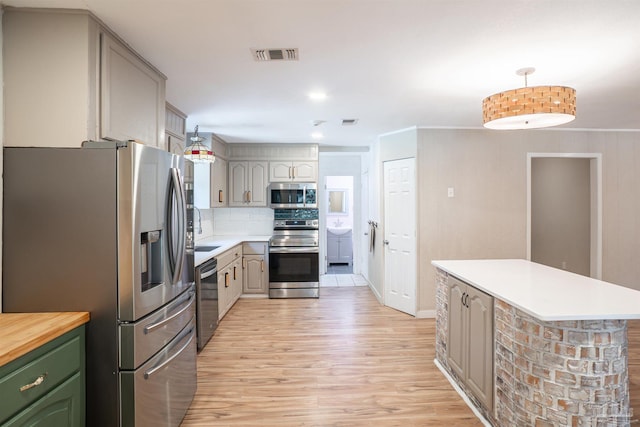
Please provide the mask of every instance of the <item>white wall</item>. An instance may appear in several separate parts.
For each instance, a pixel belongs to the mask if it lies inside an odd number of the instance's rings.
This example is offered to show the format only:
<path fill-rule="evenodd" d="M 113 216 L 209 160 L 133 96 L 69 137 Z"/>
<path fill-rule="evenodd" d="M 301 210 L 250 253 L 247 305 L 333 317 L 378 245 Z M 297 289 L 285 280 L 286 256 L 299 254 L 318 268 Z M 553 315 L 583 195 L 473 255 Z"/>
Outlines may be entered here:
<path fill-rule="evenodd" d="M 531 261 L 589 276 L 591 269 L 591 158 L 567 158 L 537 157 L 531 159 Z"/>

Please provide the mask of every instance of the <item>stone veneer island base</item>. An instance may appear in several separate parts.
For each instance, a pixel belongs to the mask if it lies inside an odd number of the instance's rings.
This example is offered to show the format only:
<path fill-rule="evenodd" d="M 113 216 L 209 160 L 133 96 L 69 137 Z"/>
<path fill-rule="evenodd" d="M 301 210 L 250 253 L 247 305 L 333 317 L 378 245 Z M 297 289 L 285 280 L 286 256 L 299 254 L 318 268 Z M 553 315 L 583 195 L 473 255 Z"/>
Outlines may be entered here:
<path fill-rule="evenodd" d="M 627 426 L 639 422 L 629 407 L 627 352 L 627 319 L 640 319 L 640 292 L 608 283 L 522 260 L 433 261 L 437 269 L 436 324 L 436 362 L 462 390 L 487 422 L 499 427 L 548 426 Z M 493 296 L 493 355 L 492 362 L 493 403 L 490 408 L 481 401 L 452 368 L 447 350 L 449 337 L 449 275 Z"/>

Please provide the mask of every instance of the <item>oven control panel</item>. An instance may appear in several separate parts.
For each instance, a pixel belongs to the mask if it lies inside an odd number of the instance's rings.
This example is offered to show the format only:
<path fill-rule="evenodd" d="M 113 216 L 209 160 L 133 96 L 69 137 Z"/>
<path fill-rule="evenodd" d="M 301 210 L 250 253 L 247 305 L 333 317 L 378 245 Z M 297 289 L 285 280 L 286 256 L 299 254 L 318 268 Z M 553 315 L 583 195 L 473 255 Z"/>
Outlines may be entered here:
<path fill-rule="evenodd" d="M 298 219 L 278 219 L 274 221 L 274 229 L 318 229 L 319 223 L 317 219 L 310 220 Z"/>

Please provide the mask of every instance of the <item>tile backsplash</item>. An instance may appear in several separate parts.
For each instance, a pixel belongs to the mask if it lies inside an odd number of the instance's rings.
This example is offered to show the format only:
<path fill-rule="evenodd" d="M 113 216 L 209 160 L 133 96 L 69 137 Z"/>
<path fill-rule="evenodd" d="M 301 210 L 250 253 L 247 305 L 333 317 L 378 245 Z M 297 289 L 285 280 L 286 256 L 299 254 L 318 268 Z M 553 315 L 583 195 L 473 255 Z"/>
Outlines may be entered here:
<path fill-rule="evenodd" d="M 196 242 L 210 240 L 213 236 L 228 235 L 272 235 L 274 215 L 273 210 L 269 208 L 216 208 L 214 209 L 200 209 L 202 233 L 199 234 L 198 211 L 194 211 L 194 227 Z"/>

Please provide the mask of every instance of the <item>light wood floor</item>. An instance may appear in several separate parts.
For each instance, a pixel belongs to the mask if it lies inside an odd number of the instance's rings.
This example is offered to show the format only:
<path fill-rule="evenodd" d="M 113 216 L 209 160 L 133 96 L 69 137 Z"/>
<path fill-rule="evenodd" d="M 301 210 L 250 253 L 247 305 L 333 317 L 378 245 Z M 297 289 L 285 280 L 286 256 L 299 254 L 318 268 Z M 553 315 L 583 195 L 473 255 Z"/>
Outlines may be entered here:
<path fill-rule="evenodd" d="M 198 357 L 198 391 L 181 427 L 204 426 L 446 426 L 482 426 L 433 363 L 435 326 L 434 319 L 417 319 L 380 305 L 367 287 L 323 288 L 320 299 L 271 300 L 267 299 L 240 299 L 223 320 L 214 337 Z M 630 322 L 630 341 L 639 344 L 629 346 L 632 406 L 640 409 L 640 401 L 633 397 L 640 395 L 640 365 L 640 322 Z"/>

